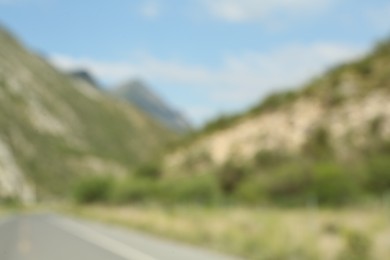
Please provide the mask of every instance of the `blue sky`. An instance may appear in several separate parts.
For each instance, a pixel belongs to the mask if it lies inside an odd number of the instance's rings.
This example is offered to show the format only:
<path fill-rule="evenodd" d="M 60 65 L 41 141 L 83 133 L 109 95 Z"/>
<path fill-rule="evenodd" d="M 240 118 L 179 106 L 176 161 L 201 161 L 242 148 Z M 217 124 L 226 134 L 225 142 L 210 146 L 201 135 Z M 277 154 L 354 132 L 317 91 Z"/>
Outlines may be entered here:
<path fill-rule="evenodd" d="M 88 0 L 0 0 L 0 22 L 10 29 L 29 47 L 43 54 L 61 69 L 86 68 L 108 87 L 116 85 L 133 78 L 143 78 L 166 100 L 182 111 L 197 125 L 218 114 L 242 110 L 255 103 L 269 93 L 281 89 L 295 87 L 335 65 L 361 56 L 374 46 L 377 41 L 390 36 L 390 0 L 363 1 L 359 0 L 127 0 L 96 1 Z"/>

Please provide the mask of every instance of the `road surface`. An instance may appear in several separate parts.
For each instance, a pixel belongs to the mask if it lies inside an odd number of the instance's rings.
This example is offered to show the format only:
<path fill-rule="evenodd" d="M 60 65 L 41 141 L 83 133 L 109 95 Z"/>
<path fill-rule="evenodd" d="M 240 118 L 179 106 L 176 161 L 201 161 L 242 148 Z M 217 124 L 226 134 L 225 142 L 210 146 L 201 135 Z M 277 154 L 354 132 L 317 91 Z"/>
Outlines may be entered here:
<path fill-rule="evenodd" d="M 233 260 L 234 258 L 180 244 L 159 239 L 139 232 L 124 230 L 116 227 L 79 220 L 69 218 L 61 216 L 48 214 L 38 214 L 34 215 L 27 215 L 9 216 L 0 220 L 0 260 L 7 260 L 126 260 Z"/>

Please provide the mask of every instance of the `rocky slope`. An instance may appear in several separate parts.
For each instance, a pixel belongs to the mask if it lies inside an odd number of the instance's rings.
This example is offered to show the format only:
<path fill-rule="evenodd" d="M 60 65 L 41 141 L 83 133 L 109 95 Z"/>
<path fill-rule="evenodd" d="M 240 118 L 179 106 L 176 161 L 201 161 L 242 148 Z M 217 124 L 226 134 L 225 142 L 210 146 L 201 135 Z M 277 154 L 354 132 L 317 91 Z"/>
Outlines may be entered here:
<path fill-rule="evenodd" d="M 375 142 L 386 142 L 390 140 L 390 42 L 383 42 L 369 55 L 363 59 L 354 63 L 343 65 L 330 71 L 325 75 L 309 83 L 301 89 L 294 91 L 274 94 L 246 113 L 228 118 L 217 120 L 204 130 L 175 150 L 165 160 L 170 172 L 184 169 L 191 163 L 210 162 L 215 165 L 220 165 L 234 158 L 241 158 L 245 161 L 253 158 L 256 154 L 266 151 L 274 151 L 295 154 L 301 153 L 314 138 L 321 143 L 321 138 L 329 142 L 338 156 L 346 156 L 355 150 L 365 146 L 369 146 Z"/>
<path fill-rule="evenodd" d="M 164 144 L 176 135 L 151 119 L 138 109 L 126 103 L 116 101 L 87 84 L 76 83 L 67 76 L 59 72 L 42 59 L 31 53 L 18 43 L 9 33 L 0 28 L 0 197 L 19 197 L 26 201 L 33 201 L 35 196 L 42 198 L 64 194 L 75 179 L 90 174 L 100 174 L 123 175 L 130 171 L 136 164 L 149 159 L 162 148 Z"/>
<path fill-rule="evenodd" d="M 167 127 L 179 133 L 184 133 L 189 131 L 191 127 L 187 119 L 177 111 L 172 108 L 152 91 L 149 87 L 141 81 L 135 80 L 136 81 L 131 81 L 115 88 L 110 92 L 117 97 L 127 101 L 134 105 L 138 107 L 163 124 Z"/>

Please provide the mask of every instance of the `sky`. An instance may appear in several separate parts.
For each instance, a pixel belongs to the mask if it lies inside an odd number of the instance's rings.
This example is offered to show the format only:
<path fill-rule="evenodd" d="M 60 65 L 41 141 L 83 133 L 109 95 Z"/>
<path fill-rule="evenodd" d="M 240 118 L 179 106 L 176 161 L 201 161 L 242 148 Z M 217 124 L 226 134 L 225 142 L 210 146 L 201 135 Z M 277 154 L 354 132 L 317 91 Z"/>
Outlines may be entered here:
<path fill-rule="evenodd" d="M 142 79 L 154 89 L 163 99 L 182 112 L 198 127 L 215 116 L 241 111 L 258 102 L 270 93 L 299 86 L 333 66 L 359 58 L 368 52 L 377 42 L 390 36 L 390 0 L 172 0 L 0 0 L 0 23 L 10 30 L 29 48 L 45 57 L 61 70 L 85 69 L 92 73 L 106 88 L 112 88 L 132 79 Z"/>

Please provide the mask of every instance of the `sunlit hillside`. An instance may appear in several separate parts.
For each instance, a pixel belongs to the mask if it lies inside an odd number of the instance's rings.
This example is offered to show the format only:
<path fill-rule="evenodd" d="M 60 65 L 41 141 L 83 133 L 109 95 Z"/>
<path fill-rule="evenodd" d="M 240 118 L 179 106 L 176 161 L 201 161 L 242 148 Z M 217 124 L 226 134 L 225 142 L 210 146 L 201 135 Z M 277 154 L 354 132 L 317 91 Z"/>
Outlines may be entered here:
<path fill-rule="evenodd" d="M 148 117 L 133 106 L 113 100 L 87 84 L 78 83 L 57 71 L 44 60 L 26 50 L 8 33 L 3 28 L 0 32 L 0 177 L 0 194 L 4 196 L 19 196 L 30 201 L 35 192 L 39 199 L 48 196 L 59 196 L 67 191 L 75 178 L 92 175 L 127 175 L 136 165 L 153 157 L 174 134 Z"/>

